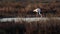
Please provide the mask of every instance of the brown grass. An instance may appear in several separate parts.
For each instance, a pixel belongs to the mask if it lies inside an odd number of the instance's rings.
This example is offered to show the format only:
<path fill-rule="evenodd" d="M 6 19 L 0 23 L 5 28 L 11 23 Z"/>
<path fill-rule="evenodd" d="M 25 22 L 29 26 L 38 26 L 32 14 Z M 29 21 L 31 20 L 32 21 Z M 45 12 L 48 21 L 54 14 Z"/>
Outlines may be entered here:
<path fill-rule="evenodd" d="M 24 14 L 25 15 L 26 12 L 27 12 L 34 9 L 35 8 L 39 7 L 43 9 L 49 10 L 48 9 L 53 8 L 53 9 L 57 10 L 57 13 L 55 15 L 52 15 L 56 17 L 57 16 L 57 17 L 60 17 L 60 12 L 59 12 L 60 10 L 59 10 L 60 8 L 58 6 L 60 6 L 60 3 L 59 2 L 51 2 L 51 3 L 34 3 L 34 4 L 28 2 L 21 3 L 21 2 L 12 2 L 10 3 L 9 1 L 8 3 L 2 3 L 0 4 L 1 6 L 0 7 L 2 6 L 3 8 L 0 8 L 1 10 L 0 10 L 0 13 L 1 11 L 4 11 L 2 12 L 3 13 L 3 12 L 7 12 L 6 14 L 10 12 L 12 12 L 15 14 L 14 12 L 17 11 L 17 15 L 19 16 L 20 13 L 21 15 Z M 48 13 L 47 16 L 48 16 Z M 11 15 L 9 14 L 9 15 Z M 44 11 L 44 10 L 43 11 Z M 21 13 L 22 13 L 22 14 Z M 26 14 L 27 15 L 27 14 Z M 50 14 L 51 15 L 51 14 Z"/>
<path fill-rule="evenodd" d="M 26 32 L 26 34 L 35 34 L 33 33 L 38 34 L 59 34 L 60 32 L 60 26 L 59 28 L 60 24 L 60 20 L 56 19 L 58 20 L 51 19 L 50 20 L 44 21 L 33 22 L 29 23 L 25 22 L 24 25 L 25 23 L 25 27 L 27 27 Z"/>
<path fill-rule="evenodd" d="M 10 30 L 10 27 L 14 27 L 12 28 L 16 27 L 18 29 L 16 26 L 22 24 L 23 24 L 26 30 L 25 34 L 60 34 L 60 20 L 58 19 L 48 19 L 50 20 L 42 21 L 44 20 L 40 21 L 34 22 L 36 21 L 32 22 L 25 22 L 25 21 L 14 23 L 15 22 L 10 22 L 6 23 L 8 22 L 2 24 L 1 22 L 0 24 L 1 24 L 0 26 L 3 30 L 4 28 L 7 29 L 9 28 Z M 2 26 L 3 24 L 3 28 Z"/>

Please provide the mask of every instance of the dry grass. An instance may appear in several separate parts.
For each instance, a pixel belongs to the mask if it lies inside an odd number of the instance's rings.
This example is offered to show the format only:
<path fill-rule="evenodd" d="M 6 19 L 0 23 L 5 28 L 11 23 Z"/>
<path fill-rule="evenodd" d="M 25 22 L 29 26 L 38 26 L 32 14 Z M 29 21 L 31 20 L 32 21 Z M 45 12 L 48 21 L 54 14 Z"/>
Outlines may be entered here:
<path fill-rule="evenodd" d="M 2 14 L 5 14 L 6 13 L 7 16 L 7 13 L 9 13 L 12 12 L 13 14 L 12 15 L 15 14 L 14 12 L 17 12 L 17 14 L 16 15 L 21 16 L 23 13 L 25 15 L 28 15 L 24 13 L 27 13 L 29 11 L 33 10 L 35 8 L 39 7 L 42 8 L 42 11 L 44 11 L 43 9 L 45 9 L 45 11 L 48 10 L 48 9 L 53 8 L 53 9 L 57 10 L 57 13 L 55 15 L 49 14 L 52 15 L 51 18 L 52 16 L 55 16 L 55 17 L 60 17 L 60 12 L 59 12 L 60 10 L 59 10 L 60 9 L 59 6 L 60 6 L 60 2 L 51 2 L 51 3 L 34 3 L 34 4 L 27 2 L 22 3 L 22 2 L 12 2 L 10 3 L 10 2 L 7 2 L 7 3 L 0 3 L 0 7 L 2 6 L 3 8 L 0 8 L 0 9 L 2 9 L 2 10 L 0 10 L 0 11 Z M 47 17 L 48 17 L 48 14 L 47 14 Z M 21 14 L 19 15 L 19 14 Z M 10 15 L 10 14 L 9 15 Z M 50 17 L 50 16 L 49 17 Z"/>
<path fill-rule="evenodd" d="M 0 24 L 1 29 L 2 27 L 1 26 L 3 25 L 4 27 L 2 28 L 9 29 L 8 28 L 10 29 L 10 27 L 16 27 L 18 25 L 23 24 L 24 25 L 23 29 L 25 26 L 26 31 L 25 34 L 60 34 L 60 20 L 58 19 L 50 19 L 45 21 L 43 20 L 42 20 L 35 22 L 37 21 L 29 22 L 25 22 L 25 21 L 14 23 L 15 22 L 10 22 L 2 24 L 1 25 Z M 9 24 L 8 25 L 8 23 L 9 23 Z M 17 29 L 18 29 L 18 28 L 17 27 Z"/>
<path fill-rule="evenodd" d="M 38 34 L 60 34 L 60 26 L 59 28 L 60 24 L 60 20 L 56 19 L 58 20 L 51 19 L 46 21 L 41 21 L 28 23 L 26 21 L 27 24 L 24 26 L 28 28 L 27 29 L 26 31 L 29 32 L 25 34 L 35 34 L 33 33 Z"/>

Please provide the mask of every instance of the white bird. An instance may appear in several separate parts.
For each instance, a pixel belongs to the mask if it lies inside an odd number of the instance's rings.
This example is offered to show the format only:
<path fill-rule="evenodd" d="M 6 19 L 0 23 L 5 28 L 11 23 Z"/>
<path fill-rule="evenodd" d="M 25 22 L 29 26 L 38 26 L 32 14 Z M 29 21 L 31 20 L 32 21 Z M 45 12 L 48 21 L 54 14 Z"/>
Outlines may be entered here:
<path fill-rule="evenodd" d="M 42 9 L 38 8 L 32 11 L 35 12 L 42 17 L 41 10 Z"/>

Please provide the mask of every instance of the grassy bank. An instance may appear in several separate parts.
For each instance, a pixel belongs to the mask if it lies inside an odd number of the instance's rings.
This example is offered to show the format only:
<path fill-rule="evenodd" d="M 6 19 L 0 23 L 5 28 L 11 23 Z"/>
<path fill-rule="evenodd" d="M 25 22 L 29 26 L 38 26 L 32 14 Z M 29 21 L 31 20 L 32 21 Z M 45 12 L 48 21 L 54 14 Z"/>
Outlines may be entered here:
<path fill-rule="evenodd" d="M 7 32 L 6 30 L 8 30 L 11 33 L 12 31 L 16 31 L 17 32 L 18 29 L 18 33 L 20 29 L 19 28 L 22 28 L 22 31 L 24 31 L 25 34 L 60 34 L 60 19 L 39 20 L 39 21 L 26 22 L 26 21 L 14 22 L 13 20 L 12 22 L 8 22 L 8 21 L 7 22 L 2 22 L 2 23 L 0 23 L 2 25 L 0 25 L 0 29 L 2 28 L 2 29 L 5 29 L 5 31 Z M 22 25 L 21 24 L 22 24 Z M 17 30 L 16 29 L 17 29 Z"/>

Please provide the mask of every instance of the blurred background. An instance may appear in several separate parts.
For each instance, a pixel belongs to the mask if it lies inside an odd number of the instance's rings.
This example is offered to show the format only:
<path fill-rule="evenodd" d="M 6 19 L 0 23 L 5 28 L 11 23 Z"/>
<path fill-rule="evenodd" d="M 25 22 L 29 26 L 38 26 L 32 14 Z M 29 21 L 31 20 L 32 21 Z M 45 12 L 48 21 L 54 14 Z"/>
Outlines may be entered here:
<path fill-rule="evenodd" d="M 50 12 L 51 10 L 53 13 L 48 13 L 43 13 L 44 17 L 60 17 L 60 11 L 59 13 L 60 9 L 60 0 L 0 0 L 0 16 L 3 17 L 39 17 L 34 15 L 36 14 L 34 14 L 28 13 L 33 10 L 35 9 L 33 8 L 40 7 L 42 10 L 42 12 L 46 12 L 46 11 Z M 55 12 L 55 15 L 54 13 L 53 15 L 54 12 L 52 10 L 56 11 Z M 50 9 L 51 7 L 52 9 Z"/>
<path fill-rule="evenodd" d="M 58 18 L 58 17 L 60 17 L 60 0 L 0 0 L 0 34 L 60 34 L 60 18 Z M 41 8 L 42 11 L 43 18 L 38 18 L 38 17 L 40 17 L 40 16 L 36 16 L 36 13 L 33 14 L 33 12 L 32 11 L 36 8 L 38 7 Z M 30 17 L 37 17 L 38 19 L 35 19 L 35 18 L 34 19 L 31 19 L 32 22 L 23 21 L 26 18 L 26 20 L 30 21 Z M 34 20 L 38 20 L 39 19 L 39 21 L 34 21 Z M 22 19 L 18 20 L 20 18 L 22 17 Z M 18 18 L 18 19 L 13 19 L 13 18 Z M 9 20 L 9 18 L 12 18 L 12 19 Z M 14 20 L 17 20 L 17 22 L 14 21 Z M 48 18 L 48 17 L 51 17 L 51 18 Z M 55 18 L 52 18 L 52 17 L 55 17 Z M 7 19 L 4 19 L 4 18 L 7 18 Z M 24 19 L 23 18 L 24 17 Z M 18 22 L 18 21 L 20 21 Z M 29 18 L 28 17 L 29 17 Z M 56 18 L 57 17 L 57 18 Z M 2 18 L 2 19 L 1 18 Z M 2 22 L 1 22 L 2 21 Z"/>

